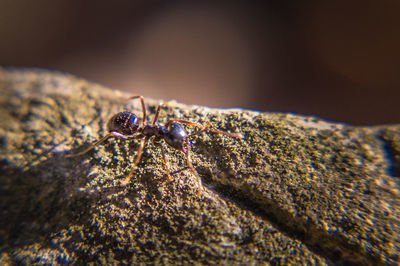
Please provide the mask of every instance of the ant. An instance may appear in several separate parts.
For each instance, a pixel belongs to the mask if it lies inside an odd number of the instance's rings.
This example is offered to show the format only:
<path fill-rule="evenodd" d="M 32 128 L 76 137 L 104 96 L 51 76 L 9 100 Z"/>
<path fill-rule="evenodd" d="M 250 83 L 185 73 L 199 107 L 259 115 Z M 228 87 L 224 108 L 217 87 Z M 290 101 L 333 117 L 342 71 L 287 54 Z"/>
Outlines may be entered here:
<path fill-rule="evenodd" d="M 142 118 L 141 125 L 139 125 L 138 117 L 134 114 L 130 112 L 120 112 L 115 115 L 109 120 L 108 125 L 109 133 L 100 139 L 83 151 L 76 154 L 67 155 L 67 157 L 73 157 L 85 154 L 109 138 L 114 137 L 120 138 L 126 140 L 141 139 L 141 141 L 132 168 L 123 183 L 125 186 L 130 180 L 136 167 L 140 161 L 144 148 L 151 137 L 153 144 L 160 147 L 165 170 L 170 181 L 173 181 L 167 164 L 164 148 L 162 143 L 165 142 L 175 149 L 182 151 L 186 156 L 187 164 L 197 179 L 199 187 L 198 193 L 200 194 L 202 187 L 201 179 L 192 164 L 191 155 L 191 143 L 189 140 L 190 137 L 206 131 L 224 135 L 236 138 L 242 138 L 242 133 L 231 133 L 214 129 L 208 125 L 204 125 L 197 123 L 179 119 L 171 119 L 163 126 L 155 125 L 159 115 L 162 104 L 158 105 L 152 124 L 145 124 L 146 118 L 146 111 L 143 96 L 133 96 L 128 99 L 140 99 L 142 110 Z M 182 124 L 201 128 L 202 129 L 189 135 L 185 130 Z"/>

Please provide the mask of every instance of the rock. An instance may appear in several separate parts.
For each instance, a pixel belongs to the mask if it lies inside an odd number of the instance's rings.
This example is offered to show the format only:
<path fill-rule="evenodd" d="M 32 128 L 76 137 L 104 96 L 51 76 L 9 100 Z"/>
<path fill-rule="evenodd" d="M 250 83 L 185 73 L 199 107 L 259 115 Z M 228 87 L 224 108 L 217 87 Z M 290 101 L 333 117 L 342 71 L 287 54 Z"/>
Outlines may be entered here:
<path fill-rule="evenodd" d="M 160 148 L 149 142 L 131 181 L 124 187 L 120 182 L 130 171 L 139 141 L 111 138 L 84 155 L 73 157 L 66 156 L 82 151 L 107 133 L 107 120 L 116 113 L 127 109 L 141 116 L 140 100 L 128 100 L 128 95 L 114 91 L 72 76 L 49 71 L 26 69 L 0 69 L 0 144 L 0 190 L 0 263 L 81 264 L 87 263 L 106 264 L 128 263 L 171 264 L 260 264 L 267 261 L 276 264 L 395 264 L 399 261 L 400 237 L 400 125 L 367 127 L 357 127 L 294 114 L 264 113 L 238 109 L 223 110 L 168 102 L 159 115 L 159 123 L 164 125 L 171 117 L 212 125 L 215 129 L 242 133 L 244 137 L 239 139 L 213 133 L 204 133 L 192 138 L 192 163 L 204 182 L 200 195 L 196 179 L 188 167 L 183 153 L 167 147 L 167 159 L 174 181 L 169 181 L 164 170 Z M 159 101 L 145 98 L 150 120 Z M 196 129 L 188 127 L 189 133 Z"/>

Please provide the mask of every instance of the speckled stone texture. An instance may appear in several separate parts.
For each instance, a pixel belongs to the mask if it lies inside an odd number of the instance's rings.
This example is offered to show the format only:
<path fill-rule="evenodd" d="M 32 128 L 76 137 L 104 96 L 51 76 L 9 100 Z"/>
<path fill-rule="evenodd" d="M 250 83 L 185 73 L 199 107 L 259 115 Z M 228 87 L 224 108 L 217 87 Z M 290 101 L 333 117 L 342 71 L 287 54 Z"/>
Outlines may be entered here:
<path fill-rule="evenodd" d="M 162 109 L 159 119 L 160 124 L 176 118 L 212 125 L 216 129 L 244 134 L 242 140 L 212 133 L 204 133 L 192 138 L 193 164 L 203 181 L 203 189 L 198 196 L 196 178 L 187 166 L 184 154 L 167 146 L 167 159 L 174 181 L 169 181 L 164 170 L 160 148 L 149 142 L 130 183 L 123 187 L 120 182 L 129 173 L 139 141 L 111 138 L 84 155 L 70 158 L 66 156 L 83 150 L 107 133 L 107 120 L 116 113 L 125 109 L 141 116 L 140 101 L 127 101 L 129 96 L 69 75 L 40 70 L 24 69 L 0 69 L 0 217 L 0 263 L 77 264 L 91 263 L 106 264 L 130 263 L 171 264 L 181 263 L 228 264 L 260 264 L 266 262 L 274 264 L 395 264 L 399 262 L 400 234 L 400 125 L 368 127 L 356 127 L 293 114 L 264 113 L 238 109 L 223 110 L 168 102 Z M 153 117 L 158 101 L 145 98 L 149 119 Z M 188 127 L 189 133 L 197 129 Z"/>

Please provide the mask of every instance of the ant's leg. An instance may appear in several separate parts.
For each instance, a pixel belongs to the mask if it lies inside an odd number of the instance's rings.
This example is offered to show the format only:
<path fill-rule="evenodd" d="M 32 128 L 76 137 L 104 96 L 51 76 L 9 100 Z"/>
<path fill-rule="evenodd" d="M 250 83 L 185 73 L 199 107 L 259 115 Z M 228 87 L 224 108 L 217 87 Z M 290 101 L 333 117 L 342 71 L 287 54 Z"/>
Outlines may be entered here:
<path fill-rule="evenodd" d="M 173 180 L 170 173 L 167 163 L 166 157 L 165 154 L 165 150 L 162 143 L 157 143 L 159 144 L 155 144 L 160 147 L 163 161 L 163 163 L 165 170 L 167 173 L 167 175 L 170 181 L 172 181 Z"/>
<path fill-rule="evenodd" d="M 187 137 L 191 137 L 197 135 L 198 135 L 204 132 L 209 131 L 210 127 L 210 124 L 205 124 L 207 125 L 202 125 L 203 127 L 203 129 L 196 131 L 188 135 Z"/>
<path fill-rule="evenodd" d="M 76 154 L 71 154 L 65 156 L 67 157 L 74 157 L 79 156 L 85 154 L 91 150 L 96 146 L 98 145 L 110 137 L 114 136 L 110 133 L 106 135 L 102 138 L 97 141 L 89 147 L 83 151 Z"/>
<path fill-rule="evenodd" d="M 185 124 L 191 126 L 195 126 L 203 129 L 199 131 L 192 134 L 190 135 L 195 135 L 201 133 L 205 131 L 221 134 L 231 137 L 237 138 L 241 138 L 244 136 L 240 133 L 232 133 L 224 131 L 217 130 L 210 127 L 210 125 L 204 125 L 197 123 L 179 119 L 171 119 L 173 120 L 169 120 L 165 125 L 167 128 L 173 123 L 175 122 Z"/>
<path fill-rule="evenodd" d="M 135 99 L 139 98 L 141 102 L 142 110 L 143 117 L 142 118 L 142 126 L 146 125 L 145 124 L 146 116 L 146 112 L 143 96 L 138 95 L 136 96 L 129 97 L 129 100 Z"/>
<path fill-rule="evenodd" d="M 143 138 L 139 146 L 139 147 L 135 160 L 129 173 L 126 177 L 122 182 L 123 185 L 127 185 L 130 180 L 137 165 L 140 161 L 142 154 L 142 153 L 147 142 L 149 138 L 148 137 L 144 137 L 146 138 Z"/>
<path fill-rule="evenodd" d="M 186 124 L 190 126 L 194 126 L 202 128 L 206 127 L 205 126 L 199 123 L 189 121 L 178 119 L 172 119 L 168 121 L 165 125 L 165 127 L 169 127 L 172 123 L 178 122 L 176 123 L 181 123 Z"/>
<path fill-rule="evenodd" d="M 161 107 L 165 105 L 164 103 L 160 103 L 157 108 L 156 111 L 152 124 L 154 126 L 158 118 L 160 111 Z"/>
<path fill-rule="evenodd" d="M 186 154 L 186 158 L 187 164 L 193 173 L 196 177 L 199 185 L 198 194 L 202 193 L 201 192 L 202 187 L 202 183 L 200 177 L 194 167 L 193 167 L 190 153 L 191 149 L 190 150 L 190 145 L 189 141 L 187 141 L 185 147 L 186 145 L 186 151 L 182 151 Z"/>
<path fill-rule="evenodd" d="M 115 131 L 111 131 L 111 135 L 115 137 L 121 138 L 125 140 L 139 139 L 144 137 L 143 136 L 142 134 L 134 135 L 125 135 Z"/>

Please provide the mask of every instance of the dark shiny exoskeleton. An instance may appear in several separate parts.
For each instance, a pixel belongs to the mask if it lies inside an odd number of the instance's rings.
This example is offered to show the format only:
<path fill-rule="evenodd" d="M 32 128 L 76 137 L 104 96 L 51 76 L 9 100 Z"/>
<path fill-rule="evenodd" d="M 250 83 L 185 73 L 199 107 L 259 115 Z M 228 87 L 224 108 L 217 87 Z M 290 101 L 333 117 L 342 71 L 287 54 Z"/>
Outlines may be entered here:
<path fill-rule="evenodd" d="M 140 126 L 138 117 L 134 114 L 130 112 L 120 112 L 113 116 L 108 123 L 109 133 L 85 150 L 77 154 L 68 156 L 78 156 L 86 153 L 110 137 L 118 137 L 126 140 L 133 139 L 141 139 L 138 151 L 132 168 L 123 183 L 126 185 L 132 176 L 135 168 L 139 162 L 144 148 L 148 140 L 151 138 L 154 144 L 160 147 L 163 159 L 163 163 L 169 179 L 172 180 L 166 160 L 165 153 L 162 143 L 164 141 L 172 147 L 183 152 L 186 156 L 186 160 L 189 167 L 195 175 L 199 184 L 199 193 L 202 186 L 200 177 L 194 168 L 191 162 L 190 149 L 191 143 L 189 137 L 207 131 L 226 135 L 231 137 L 240 138 L 243 136 L 239 133 L 232 133 L 216 130 L 200 124 L 184 120 L 176 119 L 169 120 L 164 126 L 155 125 L 160 111 L 161 105 L 158 106 L 152 124 L 145 124 L 146 118 L 146 111 L 143 98 L 142 96 L 135 96 L 130 98 L 131 99 L 140 98 L 143 115 Z M 192 134 L 187 133 L 182 124 L 198 127 L 202 129 Z"/>
<path fill-rule="evenodd" d="M 182 125 L 177 122 L 172 122 L 168 123 L 164 126 L 152 125 L 144 125 L 144 127 L 140 127 L 137 116 L 130 112 L 120 112 L 111 118 L 108 126 L 111 135 L 125 139 L 138 138 L 133 134 L 139 133 L 148 138 L 154 137 L 154 141 L 159 143 L 162 139 L 172 147 L 176 149 L 180 150 L 184 149 L 184 144 L 188 136 L 187 132 L 185 130 Z"/>

